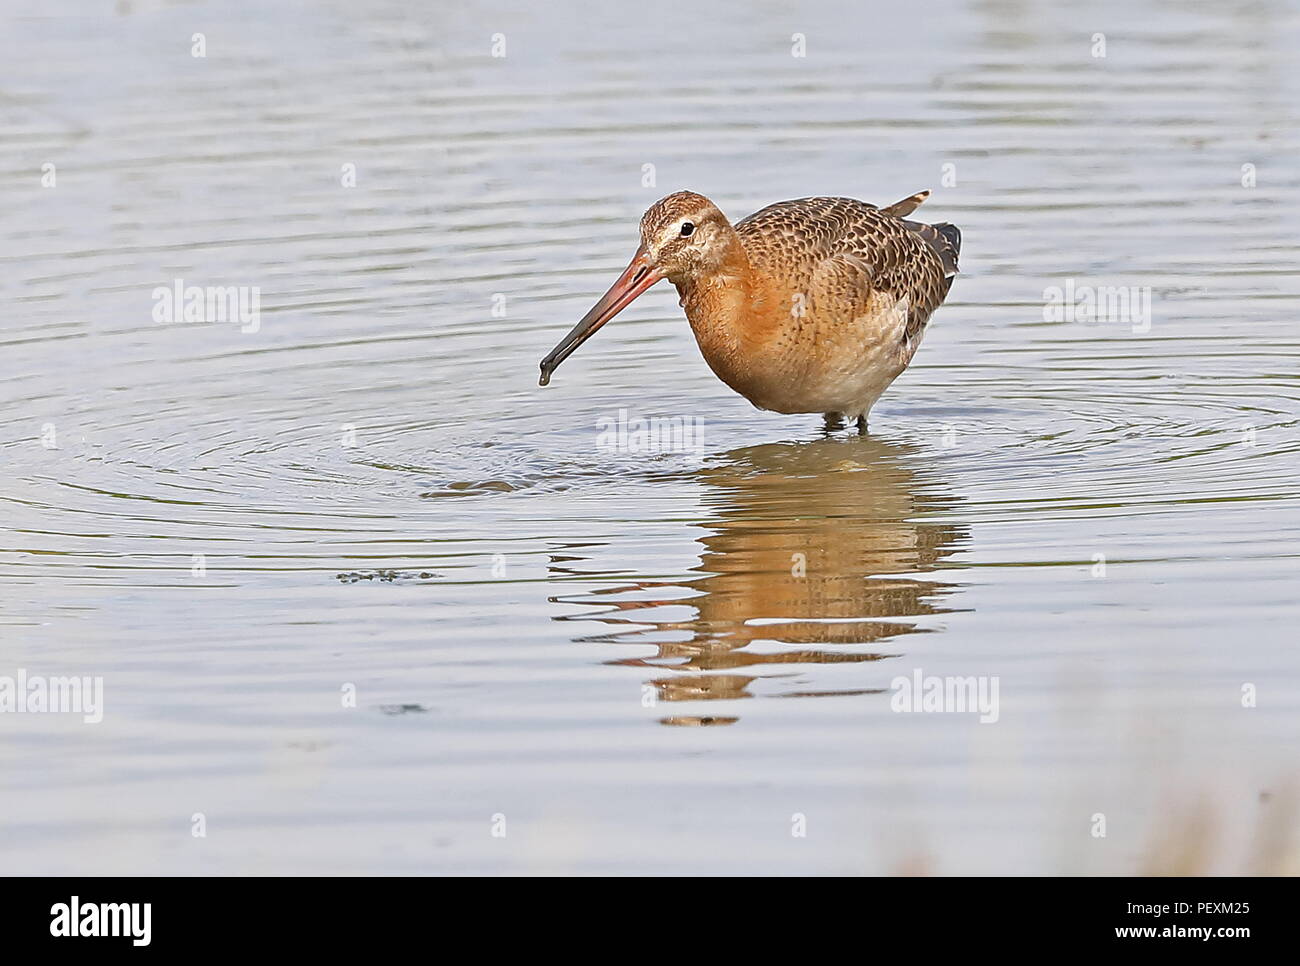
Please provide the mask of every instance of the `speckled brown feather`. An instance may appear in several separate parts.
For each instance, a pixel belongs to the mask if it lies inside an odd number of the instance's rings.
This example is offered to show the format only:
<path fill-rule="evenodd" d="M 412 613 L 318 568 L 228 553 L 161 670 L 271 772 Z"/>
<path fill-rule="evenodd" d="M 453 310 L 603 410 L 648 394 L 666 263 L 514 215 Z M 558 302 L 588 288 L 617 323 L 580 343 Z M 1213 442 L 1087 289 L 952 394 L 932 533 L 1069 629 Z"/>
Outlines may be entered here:
<path fill-rule="evenodd" d="M 851 320 L 883 304 L 882 294 L 895 306 L 906 298 L 907 322 L 899 350 L 909 362 L 926 322 L 946 296 L 956 271 L 961 236 L 952 225 L 933 226 L 903 220 L 894 213 L 911 213 L 929 193 L 924 192 L 884 209 L 849 198 L 812 197 L 773 204 L 743 219 L 734 226 L 752 266 L 770 278 L 780 278 L 790 291 L 804 295 L 805 317 Z"/>
<path fill-rule="evenodd" d="M 772 204 L 732 225 L 706 197 L 690 192 L 676 192 L 649 208 L 641 222 L 642 250 L 676 286 L 704 358 L 720 379 L 761 408 L 790 413 L 822 411 L 862 419 L 883 390 L 910 364 L 929 318 L 948 293 L 956 269 L 961 234 L 949 224 L 929 225 L 905 219 L 929 196 L 924 191 L 883 208 L 848 198 L 812 197 Z M 679 235 L 683 224 L 694 226 L 690 238 Z"/>
<path fill-rule="evenodd" d="M 910 363 L 930 317 L 946 296 L 957 269 L 961 233 L 949 224 L 928 225 L 906 219 L 929 195 L 923 191 L 884 208 L 847 198 L 813 197 L 772 204 L 733 225 L 707 197 L 683 190 L 661 199 L 647 210 L 640 224 L 641 246 L 625 274 L 569 336 L 542 362 L 543 382 L 568 353 L 600 325 L 636 294 L 660 277 L 674 283 L 704 359 L 719 378 L 758 407 L 779 412 L 841 414 L 862 424 L 876 399 Z"/>

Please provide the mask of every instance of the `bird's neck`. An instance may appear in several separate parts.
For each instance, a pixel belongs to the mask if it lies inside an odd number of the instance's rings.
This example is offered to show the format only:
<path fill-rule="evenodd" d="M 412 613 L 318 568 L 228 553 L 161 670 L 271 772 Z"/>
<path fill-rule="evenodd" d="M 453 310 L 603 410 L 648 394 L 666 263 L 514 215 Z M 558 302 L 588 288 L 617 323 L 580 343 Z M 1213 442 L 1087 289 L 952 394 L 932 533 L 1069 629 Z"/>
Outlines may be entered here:
<path fill-rule="evenodd" d="M 713 271 L 697 274 L 675 283 L 688 319 L 705 360 L 719 377 L 735 390 L 744 394 L 755 359 L 766 342 L 767 330 L 767 313 L 761 311 L 762 285 L 752 267 L 737 236 Z"/>

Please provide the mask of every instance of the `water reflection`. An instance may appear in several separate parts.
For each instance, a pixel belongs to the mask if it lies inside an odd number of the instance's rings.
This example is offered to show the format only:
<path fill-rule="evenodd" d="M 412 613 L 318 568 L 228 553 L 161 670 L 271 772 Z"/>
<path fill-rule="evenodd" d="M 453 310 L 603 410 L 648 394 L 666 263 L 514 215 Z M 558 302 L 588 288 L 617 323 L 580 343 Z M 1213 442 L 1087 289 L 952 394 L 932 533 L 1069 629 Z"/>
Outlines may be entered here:
<path fill-rule="evenodd" d="M 663 702 L 753 698 L 752 683 L 763 677 L 762 696 L 797 697 L 872 693 L 873 689 L 821 689 L 809 687 L 800 666 L 876 661 L 899 652 L 881 645 L 900 636 L 925 631 L 914 618 L 946 612 L 944 601 L 953 585 L 920 576 L 963 545 L 969 534 L 963 526 L 916 522 L 917 514 L 950 508 L 953 500 L 912 448 L 871 437 L 774 443 L 737 449 L 721 455 L 697 475 L 708 511 L 696 577 L 683 580 L 638 580 L 582 596 L 552 599 L 601 605 L 601 610 L 556 619 L 602 622 L 612 630 L 576 638 L 581 642 L 654 643 L 658 652 L 648 657 L 627 657 L 609 663 L 654 669 L 649 681 Z M 668 725 L 732 724 L 736 718 L 678 714 L 661 720 Z M 551 562 L 554 574 L 593 576 L 570 556 Z"/>

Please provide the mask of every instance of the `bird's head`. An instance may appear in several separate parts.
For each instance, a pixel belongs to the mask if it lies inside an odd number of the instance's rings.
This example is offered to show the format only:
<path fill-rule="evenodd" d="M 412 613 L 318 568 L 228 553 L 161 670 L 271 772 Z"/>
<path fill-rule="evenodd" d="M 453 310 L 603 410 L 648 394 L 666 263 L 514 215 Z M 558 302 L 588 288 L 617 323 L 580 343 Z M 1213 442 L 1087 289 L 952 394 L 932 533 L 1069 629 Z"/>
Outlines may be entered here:
<path fill-rule="evenodd" d="M 646 211 L 640 222 L 641 244 L 627 268 L 582 319 L 541 362 L 540 385 L 546 386 L 553 371 L 574 351 L 601 327 L 656 282 L 665 278 L 680 286 L 690 280 L 717 270 L 722 264 L 735 237 L 734 231 L 723 213 L 707 197 L 688 191 L 680 191 L 664 197 Z"/>
<path fill-rule="evenodd" d="M 669 195 L 652 205 L 643 216 L 640 223 L 641 247 L 638 254 L 645 253 L 650 266 L 662 276 L 677 284 L 717 269 L 726 258 L 734 231 L 724 214 L 706 197 L 689 191 L 681 191 Z"/>

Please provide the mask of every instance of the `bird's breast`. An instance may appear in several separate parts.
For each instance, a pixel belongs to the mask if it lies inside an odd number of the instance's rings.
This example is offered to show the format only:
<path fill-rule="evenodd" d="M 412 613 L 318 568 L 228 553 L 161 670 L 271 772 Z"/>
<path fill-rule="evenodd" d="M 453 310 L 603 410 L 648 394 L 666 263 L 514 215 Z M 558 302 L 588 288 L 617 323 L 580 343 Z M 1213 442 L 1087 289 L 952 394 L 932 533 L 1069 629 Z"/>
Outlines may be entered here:
<path fill-rule="evenodd" d="M 682 288 L 682 303 L 705 362 L 725 384 L 760 408 L 783 413 L 837 412 L 864 413 L 906 365 L 897 352 L 900 321 L 883 312 L 834 319 L 790 298 L 772 294 L 766 286 L 748 285 Z"/>

